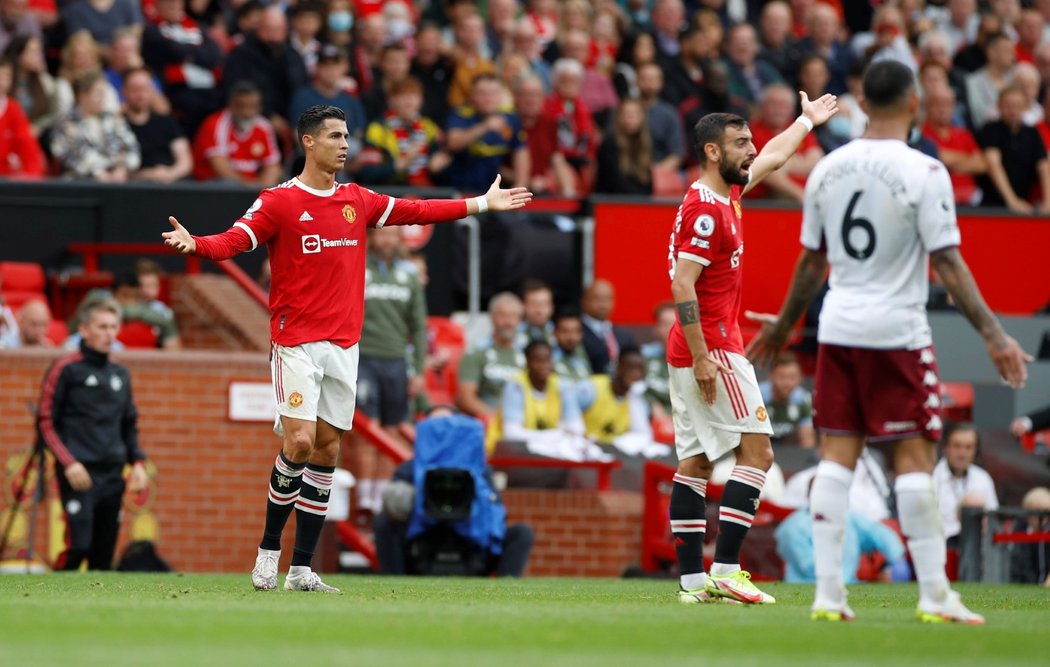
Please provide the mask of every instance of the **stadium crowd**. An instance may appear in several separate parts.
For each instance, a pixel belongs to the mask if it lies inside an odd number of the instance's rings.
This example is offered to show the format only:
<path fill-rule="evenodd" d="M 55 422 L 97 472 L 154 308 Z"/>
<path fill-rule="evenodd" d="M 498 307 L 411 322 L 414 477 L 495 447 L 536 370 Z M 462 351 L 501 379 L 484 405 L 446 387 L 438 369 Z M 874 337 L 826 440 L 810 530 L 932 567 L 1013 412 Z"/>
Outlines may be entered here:
<path fill-rule="evenodd" d="M 267 187 L 284 179 L 301 161 L 291 129 L 299 113 L 312 103 L 333 103 L 346 111 L 353 147 L 343 178 L 373 185 L 442 185 L 482 192 L 497 168 L 509 183 L 526 185 L 539 194 L 581 198 L 593 192 L 677 195 L 695 172 L 687 128 L 711 111 L 734 111 L 749 118 L 758 149 L 797 116 L 799 89 L 814 100 L 826 91 L 840 96 L 840 113 L 811 137 L 786 168 L 751 195 L 800 201 L 807 176 L 820 157 L 862 133 L 866 119 L 858 101 L 860 76 L 866 63 L 894 58 L 914 69 L 921 83 L 923 121 L 912 142 L 947 163 L 958 203 L 1033 213 L 1050 205 L 1047 104 L 1050 81 L 1050 1 L 906 0 L 875 2 L 828 0 L 490 0 L 481 3 L 462 0 L 308 0 L 269 3 L 247 0 L 1 0 L 0 22 L 0 177 L 93 179 L 102 182 L 220 180 Z"/>

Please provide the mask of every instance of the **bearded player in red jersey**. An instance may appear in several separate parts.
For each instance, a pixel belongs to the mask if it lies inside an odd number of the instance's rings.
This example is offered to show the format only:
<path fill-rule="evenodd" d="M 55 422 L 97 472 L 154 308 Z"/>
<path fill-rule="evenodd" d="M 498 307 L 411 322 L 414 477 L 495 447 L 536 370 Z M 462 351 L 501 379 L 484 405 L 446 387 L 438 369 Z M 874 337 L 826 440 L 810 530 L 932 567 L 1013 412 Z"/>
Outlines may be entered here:
<path fill-rule="evenodd" d="M 774 459 L 770 441 L 772 431 L 753 369 L 745 357 L 739 323 L 743 238 L 740 197 L 788 161 L 812 128 L 827 121 L 836 111 L 836 98 L 828 94 L 813 102 L 802 92 L 802 114 L 790 127 L 769 141 L 758 155 L 745 119 L 732 114 L 714 113 L 703 117 L 694 128 L 694 144 L 703 172 L 687 193 L 678 211 L 670 241 L 669 269 L 678 317 L 668 337 L 667 353 L 676 448 L 679 462 L 671 493 L 670 521 L 681 573 L 679 601 L 686 604 L 716 601 L 762 604 L 774 603 L 776 599 L 755 587 L 739 563 L 739 551 L 756 513 L 765 476 Z M 706 488 L 713 462 L 732 451 L 737 462 L 722 495 L 713 571 L 705 574 L 702 549 L 706 530 Z"/>
<path fill-rule="evenodd" d="M 293 507 L 297 513 L 295 546 L 285 590 L 340 592 L 322 581 L 309 567 L 324 521 L 342 434 L 351 427 L 355 408 L 360 336 L 363 318 L 367 228 L 452 221 L 487 211 L 510 211 L 524 207 L 533 197 L 525 188 L 499 189 L 499 175 L 486 194 L 471 199 L 412 201 L 382 195 L 356 185 L 335 183 L 335 174 L 341 172 L 348 155 L 348 132 L 343 112 L 336 107 L 319 105 L 307 109 L 297 121 L 297 132 L 307 160 L 301 175 L 262 192 L 249 209 L 223 234 L 201 237 L 192 235 L 173 217 L 168 218 L 174 230 L 162 234 L 166 244 L 182 252 L 221 261 L 266 244 L 271 268 L 271 369 L 279 416 L 274 430 L 284 441 L 271 474 L 264 531 L 251 581 L 257 590 L 276 589 L 281 534 Z"/>

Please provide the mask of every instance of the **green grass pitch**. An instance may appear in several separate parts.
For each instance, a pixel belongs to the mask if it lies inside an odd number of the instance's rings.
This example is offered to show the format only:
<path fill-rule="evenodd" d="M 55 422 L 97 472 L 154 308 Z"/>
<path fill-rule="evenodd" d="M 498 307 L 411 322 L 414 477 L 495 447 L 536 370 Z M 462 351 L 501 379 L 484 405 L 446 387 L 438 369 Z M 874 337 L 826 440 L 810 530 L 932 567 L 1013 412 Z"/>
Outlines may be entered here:
<path fill-rule="evenodd" d="M 860 620 L 852 624 L 814 623 L 808 619 L 811 587 L 780 584 L 762 586 L 779 598 L 775 606 L 680 605 L 674 596 L 674 581 L 632 580 L 525 579 L 521 580 L 329 577 L 325 580 L 344 589 L 343 595 L 251 591 L 247 575 L 130 575 L 92 574 L 0 575 L 0 665 L 140 665 L 221 666 L 254 665 L 386 665 L 534 665 L 545 667 L 564 665 L 734 665 L 1011 665 L 1022 667 L 1050 664 L 1050 590 L 1036 587 L 960 585 L 966 603 L 988 617 L 984 627 L 921 624 L 914 619 L 914 585 L 854 586 L 849 599 Z"/>

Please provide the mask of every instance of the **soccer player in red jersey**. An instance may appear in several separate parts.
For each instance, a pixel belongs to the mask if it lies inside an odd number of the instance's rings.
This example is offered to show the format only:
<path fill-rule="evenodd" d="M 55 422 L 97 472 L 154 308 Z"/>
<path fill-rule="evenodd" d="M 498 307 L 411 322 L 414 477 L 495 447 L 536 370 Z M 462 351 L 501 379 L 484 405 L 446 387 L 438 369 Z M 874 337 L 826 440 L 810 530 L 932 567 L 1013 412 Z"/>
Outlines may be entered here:
<path fill-rule="evenodd" d="M 293 507 L 297 512 L 295 548 L 285 590 L 339 592 L 321 581 L 309 566 L 323 523 L 343 432 L 351 428 L 355 406 L 359 341 L 363 318 L 367 228 L 452 221 L 487 211 L 508 211 L 523 208 L 533 195 L 524 188 L 500 189 L 498 175 L 486 194 L 471 199 L 410 201 L 382 195 L 356 185 L 334 182 L 348 157 L 348 131 L 342 110 L 323 104 L 309 108 L 298 118 L 297 131 L 307 160 L 301 175 L 264 191 L 226 233 L 203 237 L 191 235 L 173 216 L 168 219 L 174 230 L 162 234 L 166 244 L 182 252 L 221 261 L 266 244 L 272 274 L 270 296 L 272 349 L 271 368 L 279 418 L 274 429 L 284 442 L 271 474 L 265 528 L 251 582 L 258 591 L 276 589 L 281 534 Z"/>
<path fill-rule="evenodd" d="M 757 604 L 775 602 L 774 598 L 757 589 L 739 563 L 740 548 L 759 506 L 759 495 L 774 457 L 769 437 L 773 433 L 752 366 L 746 359 L 738 321 L 741 299 L 741 263 L 744 247 L 740 197 L 787 161 L 814 127 L 825 122 L 837 111 L 836 98 L 828 94 L 813 102 L 802 92 L 802 115 L 757 153 L 746 120 L 733 114 L 715 113 L 703 117 L 694 129 L 694 144 L 703 172 L 685 197 L 676 217 L 669 247 L 669 270 L 678 317 L 667 339 L 669 379 L 678 463 L 671 494 L 670 517 L 681 574 L 679 601 L 688 604 L 720 600 Z M 715 460 L 730 451 L 736 454 L 736 465 L 725 488 L 721 503 L 714 564 L 710 575 L 704 572 L 702 549 L 706 530 L 706 487 Z"/>

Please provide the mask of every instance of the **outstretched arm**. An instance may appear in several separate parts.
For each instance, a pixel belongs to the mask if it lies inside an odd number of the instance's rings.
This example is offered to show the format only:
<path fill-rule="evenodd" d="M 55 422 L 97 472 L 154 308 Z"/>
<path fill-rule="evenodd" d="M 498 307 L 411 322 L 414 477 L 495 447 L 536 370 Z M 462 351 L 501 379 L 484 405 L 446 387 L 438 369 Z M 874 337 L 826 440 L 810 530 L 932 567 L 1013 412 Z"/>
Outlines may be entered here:
<path fill-rule="evenodd" d="M 998 320 L 986 304 L 970 272 L 957 247 L 952 247 L 932 254 L 932 263 L 942 283 L 951 296 L 957 308 L 969 321 L 985 341 L 989 356 L 1001 376 L 1011 387 L 1018 388 L 1023 387 L 1027 377 L 1026 363 L 1033 361 L 1032 357 L 1023 351 L 1015 339 L 1006 334 Z"/>
<path fill-rule="evenodd" d="M 381 198 L 377 201 L 378 210 L 383 212 L 376 224 L 377 228 L 387 225 L 401 225 L 430 224 L 451 221 L 489 211 L 498 212 L 512 211 L 523 208 L 531 201 L 533 194 L 524 187 L 500 189 L 501 177 L 498 173 L 488 191 L 483 195 L 471 198 L 461 199 L 409 200 L 376 195 Z"/>
<path fill-rule="evenodd" d="M 750 169 L 750 181 L 744 189 L 745 194 L 771 173 L 781 168 L 798 149 L 811 129 L 824 123 L 837 111 L 837 97 L 827 94 L 814 101 L 810 101 L 805 91 L 800 91 L 802 112 L 801 116 L 785 130 L 770 140 L 754 160 Z"/>
<path fill-rule="evenodd" d="M 749 344 L 746 351 L 747 356 L 755 363 L 761 365 L 770 364 L 786 343 L 791 330 L 822 286 L 827 271 L 828 263 L 824 253 L 804 248 L 798 260 L 789 291 L 779 315 L 774 319 L 759 315 L 750 317 L 764 323 L 759 333 Z"/>

